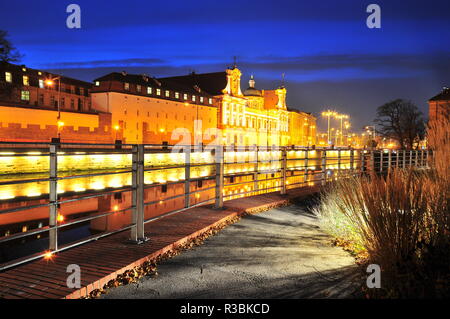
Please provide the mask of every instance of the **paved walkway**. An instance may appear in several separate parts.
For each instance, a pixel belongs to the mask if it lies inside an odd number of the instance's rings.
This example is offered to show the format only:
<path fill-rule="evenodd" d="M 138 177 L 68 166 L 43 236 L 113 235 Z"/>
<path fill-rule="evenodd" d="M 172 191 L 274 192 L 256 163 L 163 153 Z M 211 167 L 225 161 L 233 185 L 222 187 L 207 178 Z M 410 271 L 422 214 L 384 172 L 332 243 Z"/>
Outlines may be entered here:
<path fill-rule="evenodd" d="M 88 295 L 93 290 L 100 289 L 111 280 L 128 270 L 140 265 L 182 244 L 215 226 L 248 212 L 252 213 L 269 209 L 286 203 L 291 199 L 317 192 L 319 188 L 313 187 L 308 187 L 301 189 L 290 190 L 288 194 L 283 196 L 278 193 L 260 195 L 232 200 L 225 202 L 227 210 L 216 210 L 206 207 L 195 208 L 157 220 L 146 225 L 145 229 L 146 235 L 152 239 L 148 242 L 141 245 L 126 244 L 126 240 L 129 236 L 129 230 L 119 233 L 59 253 L 50 260 L 42 259 L 28 263 L 0 273 L 0 298 L 77 298 Z M 81 268 L 81 289 L 71 289 L 66 286 L 67 274 L 67 265 L 78 264 Z"/>
<path fill-rule="evenodd" d="M 101 298 L 283 298 L 352 298 L 358 290 L 358 271 L 353 258 L 340 248 L 330 246 L 331 238 L 322 232 L 317 225 L 317 219 L 302 206 L 292 205 L 257 214 L 247 216 L 237 223 L 229 226 L 216 235 L 207 239 L 204 244 L 181 254 L 158 265 L 159 277 L 142 279 L 138 283 L 118 287 L 111 290 Z"/>

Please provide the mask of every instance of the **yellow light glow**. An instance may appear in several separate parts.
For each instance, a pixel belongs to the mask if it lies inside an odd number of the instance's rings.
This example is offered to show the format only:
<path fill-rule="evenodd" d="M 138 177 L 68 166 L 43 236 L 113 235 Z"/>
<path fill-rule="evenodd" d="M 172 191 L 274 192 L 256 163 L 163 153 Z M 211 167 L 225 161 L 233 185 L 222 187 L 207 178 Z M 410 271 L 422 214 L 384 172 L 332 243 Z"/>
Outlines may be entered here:
<path fill-rule="evenodd" d="M 50 80 L 46 80 L 45 83 L 50 86 L 54 84 L 54 81 L 49 79 Z"/>
<path fill-rule="evenodd" d="M 45 253 L 44 258 L 47 259 L 51 259 L 53 255 L 53 253 L 49 251 Z"/>
<path fill-rule="evenodd" d="M 63 222 L 65 218 L 63 215 L 59 214 L 58 213 L 57 220 L 59 222 Z"/>
<path fill-rule="evenodd" d="M 64 122 L 62 121 L 58 121 L 58 127 L 63 127 L 64 126 Z"/>
<path fill-rule="evenodd" d="M 120 126 L 119 125 L 115 125 L 114 128 L 117 132 L 120 128 Z"/>

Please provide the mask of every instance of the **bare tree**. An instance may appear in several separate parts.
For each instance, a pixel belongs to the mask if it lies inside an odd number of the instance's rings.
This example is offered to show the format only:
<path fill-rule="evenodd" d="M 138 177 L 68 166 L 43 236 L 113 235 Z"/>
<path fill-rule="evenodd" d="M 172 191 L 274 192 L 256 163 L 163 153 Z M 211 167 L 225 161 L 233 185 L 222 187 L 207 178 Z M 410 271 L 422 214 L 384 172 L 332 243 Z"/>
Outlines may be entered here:
<path fill-rule="evenodd" d="M 406 149 L 407 148 L 412 149 L 415 143 L 416 143 L 423 138 L 425 130 L 425 125 L 423 119 L 423 115 L 412 102 L 401 99 L 396 99 L 377 108 L 377 118 L 373 121 L 379 126 L 379 132 L 384 136 L 398 141 L 402 149 Z"/>
<path fill-rule="evenodd" d="M 8 35 L 7 31 L 1 30 L 0 31 L 0 62 L 15 62 L 19 61 L 23 57 L 22 56 L 7 38 L 9 36 Z"/>

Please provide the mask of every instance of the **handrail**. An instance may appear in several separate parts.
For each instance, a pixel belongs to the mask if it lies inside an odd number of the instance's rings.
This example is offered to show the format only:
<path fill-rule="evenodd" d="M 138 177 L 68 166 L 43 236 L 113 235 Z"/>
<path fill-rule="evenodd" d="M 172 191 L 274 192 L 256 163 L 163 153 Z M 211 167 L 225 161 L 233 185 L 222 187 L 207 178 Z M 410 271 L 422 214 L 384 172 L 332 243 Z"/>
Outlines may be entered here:
<path fill-rule="evenodd" d="M 48 177 L 0 181 L 0 187 L 43 182 L 49 183 L 48 202 L 0 209 L 0 216 L 23 211 L 49 207 L 48 225 L 8 236 L 0 237 L 0 244 L 38 234 L 47 233 L 49 237 L 49 245 L 48 250 L 19 259 L 0 264 L 1 271 L 44 256 L 49 253 L 53 254 L 124 230 L 130 230 L 132 242 L 139 243 L 146 241 L 144 225 L 160 218 L 208 203 L 213 203 L 215 208 L 222 208 L 224 201 L 238 197 L 275 191 L 279 191 L 284 194 L 291 189 L 307 185 L 323 185 L 333 178 L 364 174 L 370 171 L 385 173 L 391 168 L 428 167 L 431 152 L 427 150 L 360 150 L 349 148 L 333 148 L 290 146 L 274 148 L 263 146 L 225 146 L 197 145 L 135 144 L 14 142 L 0 141 L 0 160 L 5 157 L 32 156 L 49 157 Z M 58 234 L 61 229 L 131 210 L 132 223 L 118 229 L 80 240 L 72 244 L 58 247 Z M 117 194 L 131 192 L 131 205 L 120 209 L 101 211 L 63 223 L 58 220 L 60 205 Z M 100 154 L 123 154 L 131 156 L 131 161 L 126 168 L 114 168 L 108 171 L 90 172 L 84 168 L 81 173 L 60 175 L 58 160 L 64 157 L 98 155 Z M 99 190 L 89 189 L 69 198 L 58 194 L 58 183 L 73 179 L 101 177 L 131 173 L 131 185 L 127 184 L 113 189 L 106 187 Z M 176 200 L 184 198 L 184 207 L 170 210 L 157 216 L 145 219 L 145 210 L 155 204 Z M 147 172 L 184 170 L 184 178 L 146 184 L 144 176 Z M 182 162 L 155 166 L 145 161 L 147 156 L 169 153 L 174 150 L 184 155 Z M 147 190 L 171 185 L 184 185 L 184 190 L 176 194 L 153 200 L 145 200 L 145 194 Z M 191 171 L 203 167 L 212 167 L 206 175 L 194 176 Z M 210 185 L 192 190 L 192 182 L 213 181 Z M 192 156 L 198 153 L 210 153 L 207 159 L 194 162 Z M 291 159 L 287 154 L 298 151 L 304 152 Z M 14 148 L 13 146 L 41 146 L 26 148 Z M 198 200 L 192 203 L 191 196 L 198 196 Z M 249 165 L 245 169 L 236 166 Z M 311 151 L 315 151 L 316 156 L 312 156 Z M 244 153 L 242 158 L 239 154 L 228 153 Z M 247 180 L 234 180 L 241 177 Z M 200 199 L 203 193 L 207 198 Z M 42 153 L 36 154 L 38 148 Z"/>

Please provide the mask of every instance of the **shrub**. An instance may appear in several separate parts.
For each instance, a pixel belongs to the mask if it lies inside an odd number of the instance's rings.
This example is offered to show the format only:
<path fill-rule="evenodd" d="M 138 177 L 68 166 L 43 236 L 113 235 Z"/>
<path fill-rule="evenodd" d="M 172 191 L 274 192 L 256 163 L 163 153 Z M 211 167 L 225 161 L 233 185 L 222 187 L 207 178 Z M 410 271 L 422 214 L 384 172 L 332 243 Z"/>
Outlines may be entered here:
<path fill-rule="evenodd" d="M 316 210 L 324 229 L 337 237 L 353 243 L 356 251 L 366 251 L 368 256 L 367 262 L 379 264 L 382 270 L 382 290 L 369 290 L 372 295 L 388 297 L 435 297 L 448 293 L 445 282 L 448 286 L 450 260 L 449 229 L 449 187 L 447 178 L 443 178 L 435 171 L 391 170 L 386 177 L 375 175 L 342 179 L 329 186 L 322 195 L 322 199 Z"/>

